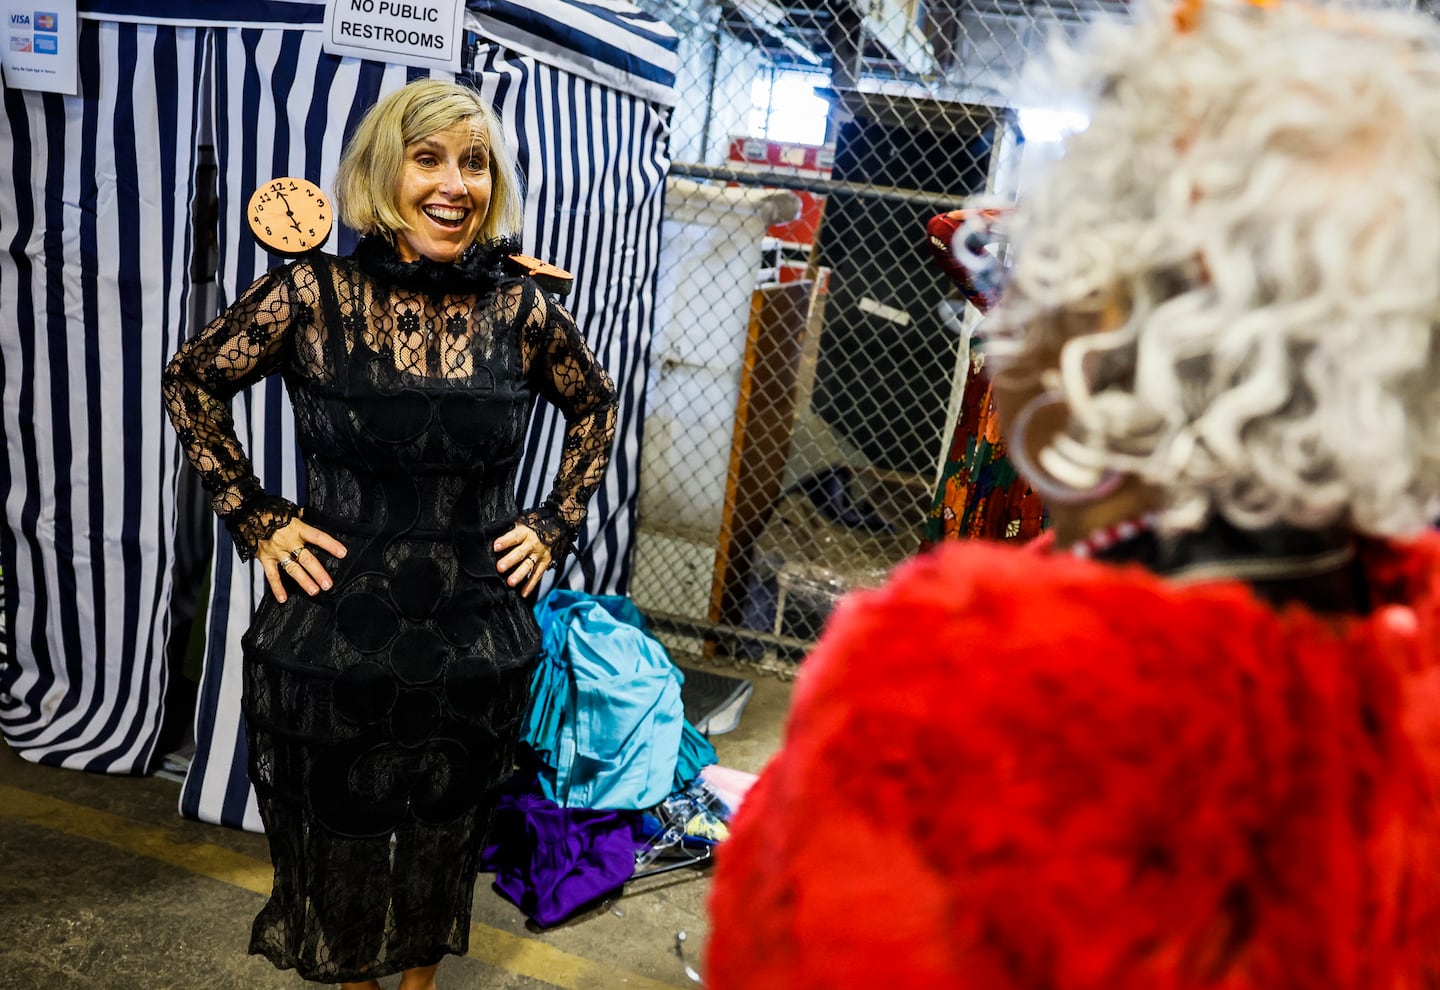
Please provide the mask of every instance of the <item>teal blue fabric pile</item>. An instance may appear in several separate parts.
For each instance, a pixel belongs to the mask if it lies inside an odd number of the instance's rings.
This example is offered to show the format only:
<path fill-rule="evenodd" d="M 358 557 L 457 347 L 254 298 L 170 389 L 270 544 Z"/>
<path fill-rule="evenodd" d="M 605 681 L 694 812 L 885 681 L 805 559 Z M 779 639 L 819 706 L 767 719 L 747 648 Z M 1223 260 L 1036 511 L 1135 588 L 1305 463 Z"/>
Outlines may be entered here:
<path fill-rule="evenodd" d="M 681 697 L 682 672 L 672 663 L 662 645 L 649 634 L 643 616 L 628 598 L 558 590 L 547 595 L 534 609 L 543 633 L 542 655 L 532 681 L 532 701 L 523 738 L 543 764 L 539 779 L 544 796 L 566 808 L 647 809 L 687 786 L 705 765 L 717 762 L 714 747 L 684 718 Z"/>

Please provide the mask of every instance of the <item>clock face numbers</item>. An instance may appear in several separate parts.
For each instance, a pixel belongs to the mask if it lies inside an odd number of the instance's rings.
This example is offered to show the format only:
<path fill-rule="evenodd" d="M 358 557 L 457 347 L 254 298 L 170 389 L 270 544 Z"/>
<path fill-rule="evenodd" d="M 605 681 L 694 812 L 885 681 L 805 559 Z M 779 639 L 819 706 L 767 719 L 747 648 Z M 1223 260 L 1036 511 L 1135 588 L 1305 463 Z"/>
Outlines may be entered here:
<path fill-rule="evenodd" d="M 306 180 L 297 178 L 278 178 L 258 188 L 252 196 L 247 211 L 247 219 L 254 236 L 268 250 L 284 255 L 297 255 L 318 247 L 328 238 L 332 225 L 332 210 L 327 198 L 319 188 Z"/>

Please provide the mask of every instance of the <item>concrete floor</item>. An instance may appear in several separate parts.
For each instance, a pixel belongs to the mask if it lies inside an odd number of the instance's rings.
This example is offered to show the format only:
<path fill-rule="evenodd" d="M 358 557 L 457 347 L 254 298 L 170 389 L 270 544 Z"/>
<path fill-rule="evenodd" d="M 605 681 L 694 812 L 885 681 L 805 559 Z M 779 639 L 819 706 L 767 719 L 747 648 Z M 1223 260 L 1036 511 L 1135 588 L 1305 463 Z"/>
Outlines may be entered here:
<path fill-rule="evenodd" d="M 264 837 L 183 820 L 177 816 L 178 784 L 155 778 L 111 777 L 30 765 L 0 744 L 0 990 L 217 990 L 302 987 L 300 979 L 246 953 L 250 924 L 269 891 L 270 873 Z M 441 964 L 439 990 L 562 988 L 569 990 L 656 990 L 693 986 L 675 952 L 676 933 L 687 932 L 687 959 L 698 967 L 707 928 L 703 905 L 710 885 L 707 872 L 682 871 L 634 883 L 615 901 L 550 931 L 532 932 L 518 909 L 494 893 L 484 875 L 476 887 L 470 955 Z M 716 668 L 751 679 L 756 689 L 737 731 L 713 739 L 723 765 L 757 772 L 777 747 L 792 685 L 761 674 Z M 382 982 L 392 990 L 397 976 Z"/>

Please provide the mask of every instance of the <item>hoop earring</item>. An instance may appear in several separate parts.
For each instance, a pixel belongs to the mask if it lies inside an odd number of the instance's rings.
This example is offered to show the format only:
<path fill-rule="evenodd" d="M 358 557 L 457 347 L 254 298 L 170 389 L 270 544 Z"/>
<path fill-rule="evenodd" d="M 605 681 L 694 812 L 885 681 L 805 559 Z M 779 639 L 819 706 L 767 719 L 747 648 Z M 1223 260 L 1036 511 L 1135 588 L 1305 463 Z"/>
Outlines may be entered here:
<path fill-rule="evenodd" d="M 1010 430 L 1007 453 L 1026 482 L 1048 503 L 1070 505 L 1099 501 L 1115 491 L 1123 481 L 1123 475 L 1108 469 L 1098 472 L 1067 456 L 1062 449 L 1066 446 L 1079 448 L 1075 441 L 1062 435 L 1032 458 L 1026 445 L 1025 435 L 1035 415 L 1042 408 L 1065 404 L 1063 396 L 1054 390 L 1031 397 L 1020 409 Z"/>

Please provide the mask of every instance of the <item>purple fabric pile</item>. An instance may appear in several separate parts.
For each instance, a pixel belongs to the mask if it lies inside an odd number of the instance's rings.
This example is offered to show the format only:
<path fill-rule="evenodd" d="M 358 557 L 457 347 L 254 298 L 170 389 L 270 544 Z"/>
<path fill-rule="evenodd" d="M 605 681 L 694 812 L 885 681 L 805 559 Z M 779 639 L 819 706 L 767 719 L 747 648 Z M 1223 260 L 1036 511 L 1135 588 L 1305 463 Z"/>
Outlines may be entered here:
<path fill-rule="evenodd" d="M 542 795 L 535 774 L 516 774 L 499 803 L 488 846 L 482 854 L 481 869 L 495 874 L 494 888 L 543 928 L 558 924 L 584 908 L 619 892 L 634 873 L 636 849 L 646 843 L 636 838 L 641 812 L 562 808 Z"/>

